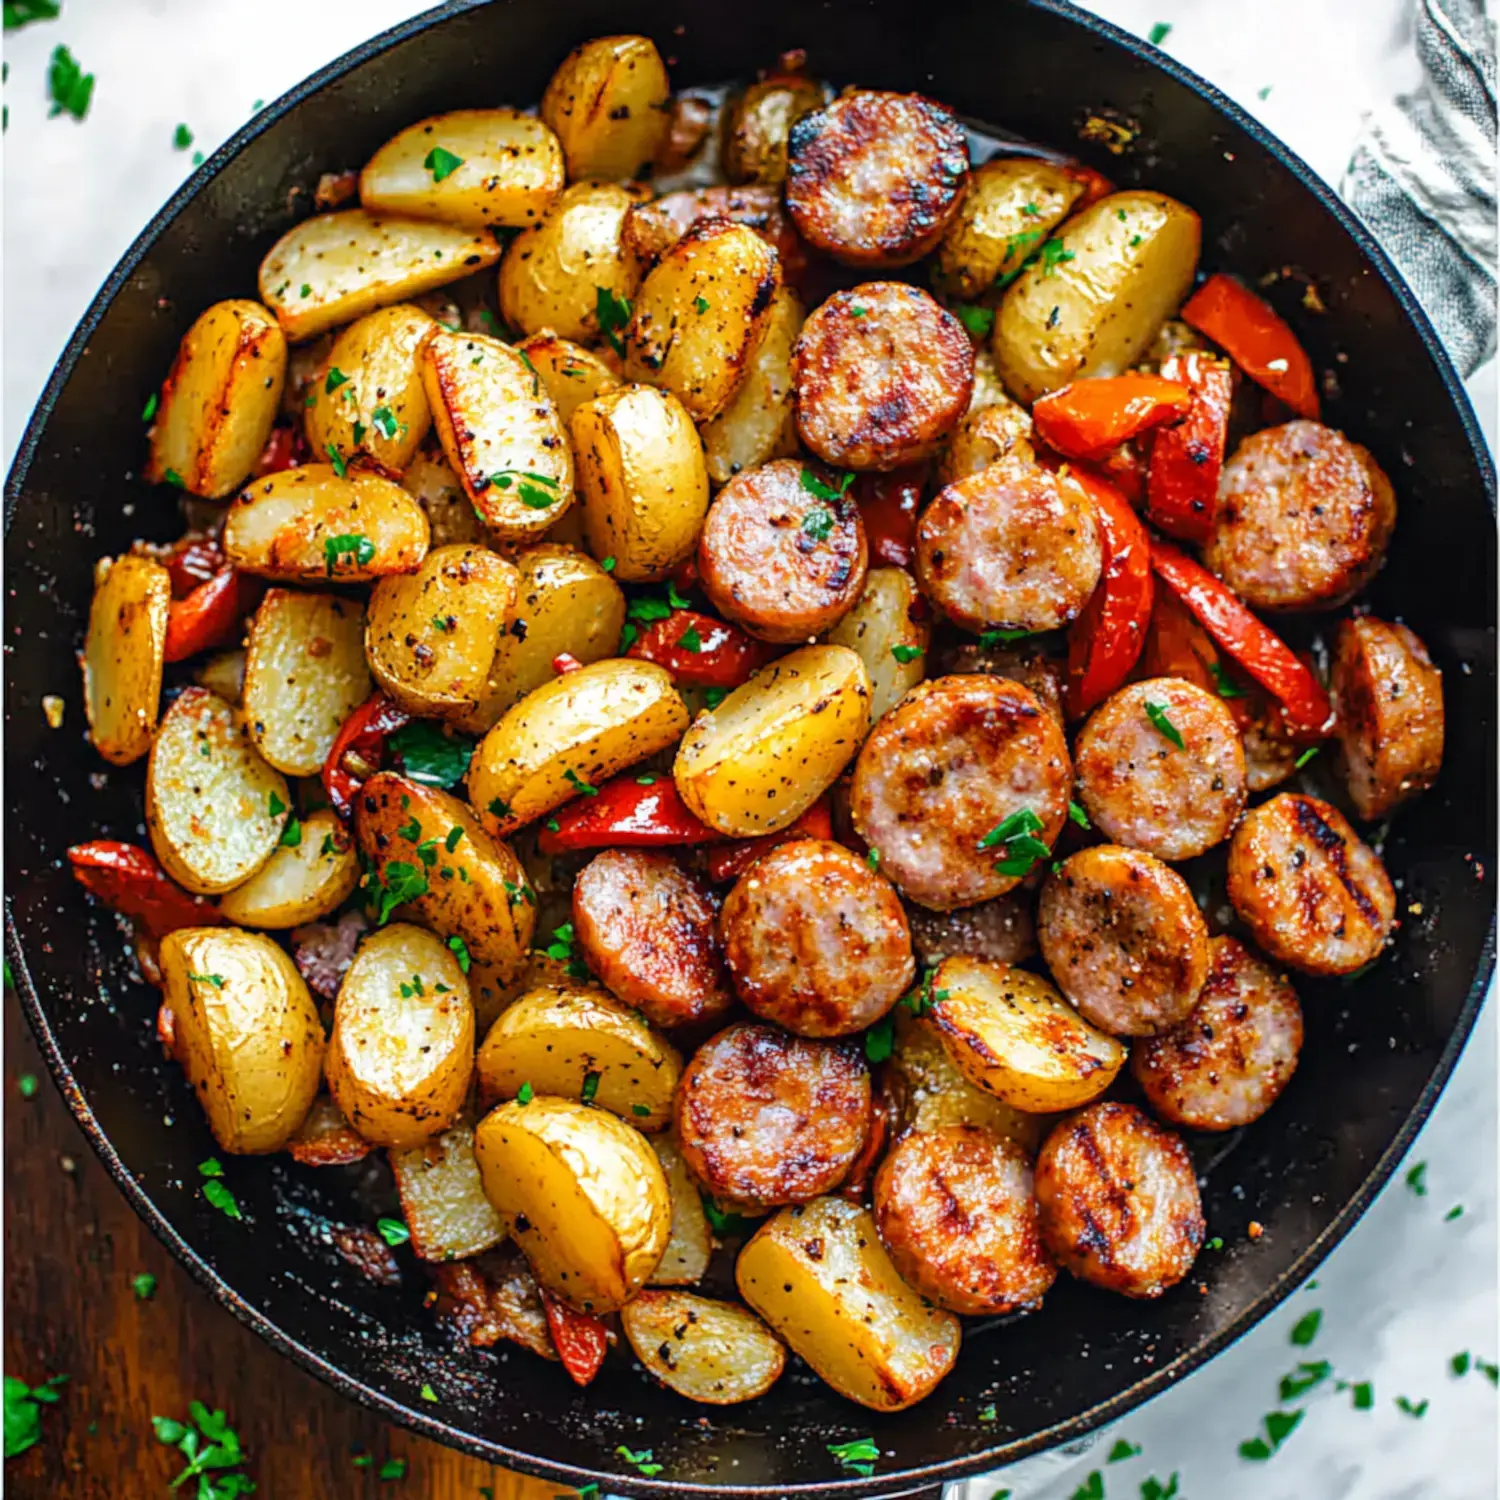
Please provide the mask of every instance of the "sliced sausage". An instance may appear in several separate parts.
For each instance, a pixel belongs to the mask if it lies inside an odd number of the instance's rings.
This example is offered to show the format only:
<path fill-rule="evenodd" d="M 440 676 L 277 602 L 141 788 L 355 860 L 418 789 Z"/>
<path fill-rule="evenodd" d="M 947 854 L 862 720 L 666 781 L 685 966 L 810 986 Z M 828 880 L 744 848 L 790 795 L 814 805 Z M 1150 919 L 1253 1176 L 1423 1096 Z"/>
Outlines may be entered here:
<path fill-rule="evenodd" d="M 652 201 L 632 206 L 622 222 L 622 242 L 627 252 L 638 258 L 644 270 L 649 268 L 695 224 L 707 218 L 725 218 L 753 230 L 778 253 L 784 277 L 793 283 L 805 269 L 807 252 L 782 203 L 779 189 L 767 186 L 752 185 L 739 187 L 721 186 L 672 192 Z"/>
<path fill-rule="evenodd" d="M 813 246 L 850 265 L 892 267 L 910 264 L 935 247 L 960 205 L 970 169 L 965 131 L 947 108 L 920 95 L 854 90 L 795 121 L 789 133 L 786 203 L 800 232 Z"/>
<path fill-rule="evenodd" d="M 779 643 L 804 642 L 830 629 L 858 602 L 867 577 L 868 549 L 860 511 L 825 468 L 791 459 L 780 459 L 735 476 L 720 492 L 709 509 L 698 546 L 700 584 L 718 611 L 763 639 Z"/>
<path fill-rule="evenodd" d="M 1230 842 L 1227 891 L 1234 908 L 1262 949 L 1273 958 L 1314 975 L 1350 974 L 1378 957 L 1394 925 L 1395 893 L 1381 860 L 1357 835 L 1338 809 L 1318 799 L 1294 793 L 1281 793 L 1249 812 Z"/>
<path fill-rule="evenodd" d="M 1342 766 L 1352 802 L 1360 818 L 1371 822 L 1433 784 L 1441 764 L 1444 742 L 1442 679 L 1419 638 L 1408 627 L 1367 616 L 1342 622 L 1335 639 L 1331 685 L 1337 711 Z"/>
<path fill-rule="evenodd" d="M 870 1076 L 861 1052 L 853 1044 L 803 1039 L 771 1026 L 739 1023 L 718 1034 L 695 1053 L 679 1084 L 676 1102 L 677 1138 L 690 1172 L 714 1195 L 749 1206 L 765 1208 L 808 1201 L 838 1186 L 854 1163 L 871 1125 L 872 1102 Z"/>
<path fill-rule="evenodd" d="M 1100 580 L 1102 554 L 1094 511 L 1081 487 L 1014 454 L 943 489 L 919 518 L 916 540 L 916 569 L 921 589 L 956 623 L 975 632 L 995 627 L 1037 632 L 1065 625 L 1080 613 Z"/>
<path fill-rule="evenodd" d="M 1396 519 L 1396 499 L 1391 484 L 1368 451 L 1339 432 L 1312 421 L 1298 420 L 1253 434 L 1242 443 L 1222 471 L 1216 529 L 1204 553 L 1204 563 L 1250 606 L 1268 610 L 1328 609 L 1347 601 L 1374 576 L 1384 556 Z"/>
<path fill-rule="evenodd" d="M 1149 854 L 1115 845 L 1097 845 L 1081 851 L 1062 863 L 1044 885 L 1038 908 L 1037 935 L 1042 954 L 1060 990 L 1089 1022 L 1118 1036 L 1149 1036 L 1178 1025 L 1192 1008 L 1207 977 L 1209 965 L 1208 928 L 1187 884 L 1175 871 Z"/>
<path fill-rule="evenodd" d="M 1246 801 L 1246 765 L 1238 727 L 1223 700 L 1182 679 L 1163 677 L 1132 684 L 1113 695 L 1090 716 L 1074 745 L 1079 797 L 1093 822 L 1109 839 L 1167 860 L 1186 860 L 1227 839 Z M 1181 748 L 1167 734 L 1169 728 L 1182 738 Z"/>
<path fill-rule="evenodd" d="M 1061 661 L 1037 646 L 1027 642 L 989 645 L 969 640 L 951 639 L 936 655 L 933 666 L 938 675 L 980 673 L 1008 678 L 1028 688 L 1061 725 L 1065 723 L 1063 704 L 1063 669 Z"/>
<path fill-rule="evenodd" d="M 911 900 L 940 911 L 975 905 L 1011 890 L 1024 875 L 1008 872 L 1018 855 L 994 836 L 1008 822 L 1042 825 L 1026 835 L 1051 848 L 1066 821 L 1072 770 L 1061 728 L 1030 691 L 1004 678 L 973 675 L 944 677 L 920 684 L 873 728 L 856 761 L 850 792 L 850 811 L 855 830 L 879 856 L 881 869 Z"/>
<path fill-rule="evenodd" d="M 914 905 L 908 913 L 913 945 L 922 968 L 936 967 L 949 957 L 962 955 L 993 962 L 1019 964 L 1036 952 L 1032 897 L 1029 892 L 1018 889 L 994 899 L 954 911 L 936 912 Z"/>
<path fill-rule="evenodd" d="M 828 841 L 802 838 L 782 845 L 758 859 L 729 892 L 720 918 L 726 957 L 736 992 L 756 1015 L 806 1037 L 835 1037 L 862 1030 L 882 1017 L 910 987 L 916 972 L 909 929 L 901 903 L 891 883 L 843 845 Z"/>
<path fill-rule="evenodd" d="M 572 906 L 576 938 L 586 962 L 603 984 L 620 999 L 641 1009 L 655 1025 L 671 1027 L 721 1016 L 732 1003 L 717 926 L 718 910 L 712 891 L 665 853 L 627 848 L 602 851 L 579 873 L 573 889 Z"/>
<path fill-rule="evenodd" d="M 1155 1298 L 1187 1275 L 1204 1240 L 1205 1225 L 1193 1162 L 1181 1139 L 1132 1105 L 1099 1101 L 1057 1125 L 1043 1146 L 1036 1165 L 1035 1184 L 1043 1241 L 1054 1257 L 1075 1276 L 1094 1285 L 1137 1298 Z"/>
<path fill-rule="evenodd" d="M 908 1134 L 885 1159 L 875 1180 L 873 1203 L 878 1231 L 902 1278 L 921 1295 L 954 1313 L 974 1315 L 1003 1314 L 1039 1304 L 1059 1272 L 1040 1239 L 1031 1165 L 1020 1147 L 981 1127 L 962 1124 Z"/>
<path fill-rule="evenodd" d="M 1212 939 L 1209 977 L 1196 1005 L 1181 1025 L 1161 1035 L 1141 1041 L 1132 1049 L 1131 1068 L 1156 1113 L 1169 1123 L 1199 1130 L 1222 1131 L 1249 1124 L 1266 1112 L 1285 1087 L 1296 1068 L 1304 1036 L 1301 1008 L 1291 982 L 1230 936 Z"/>

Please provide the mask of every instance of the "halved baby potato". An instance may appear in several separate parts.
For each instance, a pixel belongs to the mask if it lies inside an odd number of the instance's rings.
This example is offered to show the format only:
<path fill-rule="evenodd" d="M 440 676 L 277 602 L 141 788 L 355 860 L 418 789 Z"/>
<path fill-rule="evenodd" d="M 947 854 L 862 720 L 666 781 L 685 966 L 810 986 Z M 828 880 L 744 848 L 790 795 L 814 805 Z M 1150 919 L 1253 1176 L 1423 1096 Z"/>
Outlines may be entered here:
<path fill-rule="evenodd" d="M 352 1127 L 373 1144 L 394 1148 L 413 1147 L 449 1128 L 456 1120 L 469 1088 L 474 1056 L 474 1020 L 467 983 L 458 958 L 441 939 L 423 928 L 398 922 L 364 938 L 338 992 L 325 1066 L 329 1090 Z"/>
<path fill-rule="evenodd" d="M 540 105 L 540 117 L 557 134 L 566 156 L 568 178 L 622 179 L 637 176 L 652 162 L 670 126 L 670 86 L 661 56 L 651 39 L 636 34 L 594 38 L 571 51 L 550 80 Z"/>
<path fill-rule="evenodd" d="M 420 1145 L 388 1153 L 413 1251 L 422 1260 L 444 1262 L 478 1255 L 503 1240 L 510 1228 L 485 1195 L 474 1151 L 474 1132 L 471 1125 L 460 1123 Z"/>
<path fill-rule="evenodd" d="M 359 175 L 359 197 L 365 209 L 458 225 L 475 231 L 491 226 L 520 227 L 534 223 L 565 184 L 565 165 L 562 149 L 552 130 L 535 117 L 510 108 L 456 110 L 420 121 L 399 132 L 378 150 Z"/>
<path fill-rule="evenodd" d="M 621 1326 L 634 1352 L 650 1374 L 672 1391 L 704 1404 L 726 1405 L 752 1399 L 766 1393 L 784 1370 L 786 1351 L 780 1340 L 752 1313 L 740 1305 L 678 1291 L 643 1291 L 621 1310 Z"/>
<path fill-rule="evenodd" d="M 870 683 L 869 719 L 872 726 L 926 676 L 926 653 L 931 633 L 928 615 L 910 572 L 894 567 L 878 567 L 869 571 L 863 593 L 853 607 L 824 638 L 825 643 L 844 646 L 856 652 L 865 666 Z"/>
<path fill-rule="evenodd" d="M 294 825 L 289 823 L 270 859 L 247 881 L 222 895 L 219 909 L 228 920 L 240 926 L 275 930 L 288 929 L 318 920 L 340 906 L 354 890 L 359 878 L 359 862 L 352 843 L 332 809 L 321 809 Z M 286 842 L 295 832 L 295 843 Z"/>
<path fill-rule="evenodd" d="M 639 1291 L 663 1255 L 669 1235 L 670 1199 L 662 1169 L 646 1138 L 614 1115 L 572 1100 L 537 1095 L 524 1104 L 515 1099 L 492 1110 L 477 1127 L 475 1148 L 485 1192 L 498 1212 L 515 1226 L 512 1232 L 543 1288 L 579 1310 L 601 1314 L 619 1309 Z"/>
<path fill-rule="evenodd" d="M 242 647 L 232 650 L 217 652 L 204 659 L 194 672 L 194 682 L 215 693 L 233 706 L 242 705 L 247 653 Z"/>
<path fill-rule="evenodd" d="M 164 715 L 151 750 L 146 777 L 146 820 L 152 846 L 167 873 L 194 894 L 214 895 L 243 884 L 270 859 L 282 835 L 291 799 L 286 780 L 256 752 L 246 723 L 236 711 L 208 690 L 194 686 L 185 690 Z"/>
<path fill-rule="evenodd" d="M 569 424 L 575 410 L 582 404 L 619 387 L 622 383 L 615 369 L 597 353 L 559 335 L 551 328 L 543 327 L 515 346 L 531 363 L 550 395 L 564 424 Z"/>
<path fill-rule="evenodd" d="M 437 547 L 457 543 L 484 543 L 484 529 L 463 487 L 434 440 L 417 453 L 405 469 L 401 478 L 401 486 L 421 507 L 429 521 L 431 547 Z"/>
<path fill-rule="evenodd" d="M 130 764 L 149 751 L 156 726 L 163 673 L 166 632 L 171 600 L 171 580 L 166 569 L 150 559 L 127 554 L 115 559 L 101 558 L 95 569 L 95 584 L 84 647 L 79 659 L 82 673 L 84 703 L 92 744 L 105 759 L 116 765 Z"/>
<path fill-rule="evenodd" d="M 696 1285 L 706 1273 L 713 1250 L 713 1238 L 699 1188 L 692 1178 L 672 1134 L 653 1135 L 650 1142 L 661 1164 L 668 1186 L 671 1208 L 671 1223 L 667 1247 L 647 1282 L 652 1286 Z"/>
<path fill-rule="evenodd" d="M 217 1143 L 235 1155 L 276 1152 L 288 1143 L 311 1109 L 320 1084 L 325 1043 L 323 1027 L 308 988 L 285 950 L 264 935 L 227 927 L 181 928 L 162 938 L 159 958 L 166 1004 L 172 1015 L 172 1051 L 201 1102 Z"/>
<path fill-rule="evenodd" d="M 243 298 L 216 303 L 198 317 L 181 341 L 174 364 L 160 392 L 159 404 L 148 437 L 150 450 L 143 477 L 154 483 L 169 482 L 205 499 L 221 499 L 247 479 L 267 442 L 280 402 L 287 366 L 286 339 L 274 318 L 260 303 Z"/>

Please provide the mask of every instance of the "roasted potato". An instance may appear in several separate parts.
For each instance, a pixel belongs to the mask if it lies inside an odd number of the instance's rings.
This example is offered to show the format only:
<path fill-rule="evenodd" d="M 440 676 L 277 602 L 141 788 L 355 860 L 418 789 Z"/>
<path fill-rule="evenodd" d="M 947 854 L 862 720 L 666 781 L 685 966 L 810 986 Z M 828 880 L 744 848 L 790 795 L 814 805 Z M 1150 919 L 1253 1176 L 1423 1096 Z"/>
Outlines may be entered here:
<path fill-rule="evenodd" d="M 218 652 L 204 659 L 194 672 L 194 681 L 213 692 L 233 706 L 242 705 L 247 652 L 241 647 L 233 650 Z"/>
<path fill-rule="evenodd" d="M 288 929 L 318 920 L 335 910 L 351 895 L 359 879 L 359 860 L 333 810 L 324 808 L 305 819 L 290 821 L 269 860 L 247 881 L 224 894 L 220 902 L 220 910 L 230 922 L 250 928 Z"/>
<path fill-rule="evenodd" d="M 658 261 L 641 285 L 626 339 L 625 378 L 661 387 L 676 396 L 694 420 L 706 423 L 723 412 L 743 383 L 770 325 L 771 300 L 781 281 L 777 253 L 750 228 L 721 219 L 708 219 L 693 225 Z"/>
<path fill-rule="evenodd" d="M 781 1375 L 786 1358 L 784 1346 L 755 1316 L 742 1306 L 685 1292 L 647 1290 L 640 1293 L 621 1310 L 621 1326 L 635 1354 L 650 1374 L 672 1391 L 704 1404 L 728 1405 L 762 1396 Z"/>
<path fill-rule="evenodd" d="M 371 693 L 371 681 L 364 650 L 365 612 L 358 602 L 333 595 L 269 589 L 250 622 L 241 698 L 252 738 L 263 759 L 289 776 L 318 775 L 345 720 Z"/>
<path fill-rule="evenodd" d="M 239 570 L 286 582 L 336 581 L 353 584 L 417 569 L 428 549 L 430 530 L 424 511 L 400 486 L 372 472 L 354 469 L 343 476 L 331 465 L 311 464 L 268 475 L 255 481 L 237 496 L 225 519 L 222 541 L 228 561 Z"/>
<path fill-rule="evenodd" d="M 884 567 L 870 570 L 863 593 L 853 609 L 822 638 L 829 644 L 843 646 L 855 651 L 865 666 L 870 683 L 869 720 L 874 725 L 926 675 L 926 652 L 931 633 L 927 615 L 911 575 L 902 568 Z"/>
<path fill-rule="evenodd" d="M 402 474 L 401 485 L 418 503 L 428 518 L 431 547 L 436 547 L 459 543 L 482 543 L 486 540 L 484 528 L 461 483 L 434 440 L 417 453 Z"/>
<path fill-rule="evenodd" d="M 614 367 L 597 353 L 559 335 L 551 328 L 542 328 L 515 346 L 530 362 L 550 395 L 564 424 L 569 426 L 574 411 L 582 404 L 619 387 L 622 383 Z"/>
<path fill-rule="evenodd" d="M 479 745 L 470 768 L 468 784 L 471 803 L 486 827 L 499 836 L 551 811 L 584 789 L 673 744 L 688 726 L 688 712 L 667 671 L 649 662 L 622 658 L 597 662 L 546 683 L 508 710 Z"/>
<path fill-rule="evenodd" d="M 653 1136 L 650 1142 L 660 1161 L 668 1186 L 671 1205 L 671 1225 L 667 1248 L 647 1281 L 650 1286 L 695 1285 L 704 1277 L 712 1254 L 713 1239 L 698 1186 L 691 1177 L 673 1137 L 669 1133 Z"/>
<path fill-rule="evenodd" d="M 928 1395 L 956 1361 L 961 1334 L 959 1319 L 927 1304 L 901 1280 L 880 1240 L 870 1211 L 840 1197 L 826 1197 L 782 1210 L 760 1228 L 739 1255 L 735 1271 L 738 1290 L 779 1336 L 841 1395 L 877 1411 L 899 1411 Z"/>
<path fill-rule="evenodd" d="M 779 73 L 752 84 L 731 102 L 724 115 L 721 144 L 721 159 L 726 177 L 733 183 L 756 183 L 779 187 L 787 176 L 787 138 L 793 124 L 804 115 L 822 107 L 825 93 L 819 82 L 793 74 Z"/>
<path fill-rule="evenodd" d="M 402 1218 L 410 1232 L 411 1249 L 421 1259 L 444 1262 L 477 1255 L 505 1239 L 510 1227 L 485 1196 L 474 1151 L 474 1130 L 462 1122 L 422 1144 L 388 1153 L 402 1208 Z"/>
<path fill-rule="evenodd" d="M 456 110 L 409 125 L 379 148 L 359 176 L 359 198 L 366 210 L 452 224 L 476 231 L 495 226 L 522 227 L 534 224 L 565 184 L 565 165 L 560 143 L 550 128 L 535 117 L 510 108 Z"/>
<path fill-rule="evenodd" d="M 516 603 L 519 574 L 515 564 L 480 546 L 456 544 L 431 551 L 415 573 L 379 580 L 371 594 L 364 644 L 370 670 L 385 693 L 410 713 L 434 717 L 459 717 L 473 710 L 485 691 L 497 645 Z"/>
<path fill-rule="evenodd" d="M 660 1260 L 669 1238 L 670 1200 L 663 1171 L 646 1138 L 612 1114 L 575 1101 L 538 1095 L 525 1104 L 515 1100 L 493 1109 L 477 1127 L 475 1148 L 485 1192 L 501 1216 L 514 1224 L 513 1235 L 543 1287 L 576 1309 L 600 1314 L 619 1309 L 638 1292 Z"/>
<path fill-rule="evenodd" d="M 958 424 L 939 459 L 937 475 L 944 487 L 975 473 L 1011 454 L 1032 462 L 1036 454 L 1031 442 L 1033 427 L 1030 413 L 999 390 L 987 390 L 981 404 L 976 380 L 976 395 L 968 411 Z"/>
<path fill-rule="evenodd" d="M 411 299 L 497 263 L 502 248 L 489 232 L 473 232 L 454 225 L 385 216 L 358 208 L 311 216 L 298 223 L 274 245 L 259 268 L 260 298 L 274 312 L 287 339 L 297 343 L 352 321 L 377 308 Z"/>
<path fill-rule="evenodd" d="M 171 599 L 171 580 L 166 568 L 144 557 L 125 555 L 115 559 L 103 558 L 95 567 L 95 584 L 84 647 L 79 657 L 83 681 L 84 704 L 92 742 L 103 758 L 117 765 L 130 764 L 149 751 L 156 726 L 164 664 L 165 639 Z"/>
<path fill-rule="evenodd" d="M 206 499 L 222 499 L 247 479 L 267 442 L 280 402 L 287 366 L 286 339 L 273 317 L 257 302 L 236 298 L 214 304 L 198 317 L 181 341 L 174 364 L 164 384 L 149 435 L 149 454 L 143 475 L 148 481 L 175 485 Z"/>
<path fill-rule="evenodd" d="M 528 1082 L 536 1093 L 566 1098 L 580 1097 L 614 1113 L 646 1133 L 664 1130 L 671 1121 L 674 1094 L 683 1062 L 677 1050 L 651 1030 L 636 1012 L 598 986 L 571 981 L 530 990 L 507 1007 L 485 1038 L 477 1059 L 477 1077 L 484 1102 L 515 1097 Z"/>
<path fill-rule="evenodd" d="M 642 35 L 621 35 L 596 38 L 574 49 L 555 72 L 543 96 L 539 115 L 561 140 L 569 179 L 594 178 L 617 180 L 640 175 L 654 159 L 670 126 L 670 88 L 664 63 L 653 42 Z"/>
<path fill-rule="evenodd" d="M 663 579 L 692 554 L 709 502 L 709 483 L 702 443 L 684 406 L 671 394 L 642 384 L 611 391 L 576 408 L 569 424 L 577 461 L 585 536 L 595 557 L 615 559 L 614 576 L 624 581 L 643 582 Z"/>
<path fill-rule="evenodd" d="M 399 304 L 369 313 L 340 332 L 305 399 L 305 424 L 309 445 L 319 457 L 334 454 L 349 462 L 362 455 L 398 475 L 408 467 L 431 428 L 431 414 L 421 377 L 421 348 L 439 325 L 426 312 L 409 304 Z"/>
<path fill-rule="evenodd" d="M 271 856 L 281 838 L 291 800 L 287 782 L 254 749 L 247 726 L 236 712 L 206 689 L 191 686 L 182 693 L 164 715 L 148 760 L 146 784 L 146 820 L 153 848 L 167 873 L 194 894 L 210 895 L 228 891 L 248 880 Z"/>
<path fill-rule="evenodd" d="M 350 1124 L 371 1143 L 398 1149 L 416 1146 L 449 1128 L 457 1118 L 470 1085 L 474 1054 L 474 1019 L 466 979 L 457 956 L 442 939 L 422 928 L 400 922 L 377 930 L 362 941 L 337 996 L 326 1060 L 328 1088 Z"/>
<path fill-rule="evenodd" d="M 688 808 L 717 831 L 735 838 L 771 833 L 788 826 L 830 786 L 857 751 L 869 724 L 870 680 L 859 655 L 843 645 L 815 645 L 795 650 L 764 668 L 712 710 L 699 715 L 683 739 L 672 769 L 677 788 Z"/>
<path fill-rule="evenodd" d="M 286 951 L 264 935 L 226 927 L 180 928 L 162 939 L 159 958 L 166 1006 L 172 1014 L 172 1050 L 205 1111 L 216 1141 L 226 1152 L 262 1155 L 285 1147 L 309 1113 L 320 1085 L 325 1039 L 318 1011 L 302 978 Z"/>
<path fill-rule="evenodd" d="M 1006 293 L 993 327 L 992 347 L 998 371 L 1012 395 L 1026 404 L 1078 377 L 1116 375 L 1133 365 L 1186 295 L 1196 271 L 1200 240 L 1200 216 L 1176 200 L 1155 192 L 1127 191 L 1102 198 L 1067 222 L 1053 241 L 1043 241 L 1038 261 L 1022 273 Z"/>

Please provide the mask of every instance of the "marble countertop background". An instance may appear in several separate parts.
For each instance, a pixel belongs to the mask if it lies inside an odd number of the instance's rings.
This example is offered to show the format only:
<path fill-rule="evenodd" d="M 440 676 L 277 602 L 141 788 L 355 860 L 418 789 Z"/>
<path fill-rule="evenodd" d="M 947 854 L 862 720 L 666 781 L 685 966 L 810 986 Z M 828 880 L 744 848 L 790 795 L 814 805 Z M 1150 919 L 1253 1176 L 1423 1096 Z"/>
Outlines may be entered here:
<path fill-rule="evenodd" d="M 1500 1356 L 1496 1288 L 1496 1022 L 1490 1005 L 1410 1159 L 1427 1162 L 1425 1197 L 1396 1179 L 1315 1278 L 1254 1332 L 1191 1378 L 1136 1412 L 1084 1454 L 1048 1455 L 962 1487 L 963 1500 L 987 1500 L 1008 1490 L 1020 1500 L 1100 1500 L 1088 1477 L 1099 1468 L 1108 1500 L 1134 1499 L 1147 1479 L 1177 1476 L 1179 1500 L 1486 1500 L 1497 1495 L 1497 1392 L 1479 1372 L 1455 1377 L 1449 1359 L 1463 1350 L 1489 1362 Z M 191 151 L 172 147 L 178 123 L 191 127 L 196 149 L 213 150 L 254 111 L 359 41 L 425 8 L 404 0 L 65 0 L 61 18 L 6 36 L 8 130 L 4 138 L 3 444 L 7 464 L 54 361 L 111 266 L 191 168 Z M 1169 23 L 1162 47 L 1230 94 L 1336 185 L 1363 115 L 1415 80 L 1406 0 L 1093 0 L 1092 9 L 1140 35 Z M 1360 1411 L 1329 1381 L 1305 1398 L 1306 1418 L 1270 1463 L 1247 1463 L 1236 1451 L 1276 1402 L 1278 1379 L 1301 1358 L 1327 1359 L 1338 1376 L 1374 1386 L 1373 1409 Z M 48 55 L 63 42 L 98 79 L 86 122 L 47 118 L 45 79 Z M 1496 429 L 1496 381 L 1493 361 L 1468 387 L 1492 448 Z M 1297 1320 L 1316 1307 L 1323 1315 L 1315 1346 L 1295 1350 L 1287 1337 Z M 1142 1448 L 1138 1456 L 1109 1465 L 1105 1457 L 1119 1438 Z M 1426 1409 L 1420 1418 L 1401 1410 L 1396 1398 Z"/>

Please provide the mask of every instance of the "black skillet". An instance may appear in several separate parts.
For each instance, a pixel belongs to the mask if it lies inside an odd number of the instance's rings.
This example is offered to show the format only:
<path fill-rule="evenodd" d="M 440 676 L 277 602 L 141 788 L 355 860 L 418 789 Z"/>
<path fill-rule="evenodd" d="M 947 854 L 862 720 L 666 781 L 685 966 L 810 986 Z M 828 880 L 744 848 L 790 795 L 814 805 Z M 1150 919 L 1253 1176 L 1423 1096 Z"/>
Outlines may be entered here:
<path fill-rule="evenodd" d="M 1428 322 L 1375 243 L 1309 170 L 1223 96 L 1157 52 L 1059 0 L 940 6 L 904 0 L 764 0 L 686 4 L 678 0 L 458 0 L 360 47 L 267 109 L 202 167 L 148 227 L 102 289 L 47 385 L 6 485 L 7 948 L 27 1014 L 77 1118 L 127 1198 L 208 1290 L 278 1349 L 390 1418 L 501 1464 L 626 1495 L 888 1495 L 918 1491 L 1077 1437 L 1180 1379 L 1267 1314 L 1354 1225 L 1425 1119 L 1471 1028 L 1491 971 L 1496 763 L 1494 475 L 1468 404 Z M 257 260 L 309 202 L 319 172 L 358 164 L 399 127 L 442 109 L 537 99 L 557 61 L 582 38 L 622 30 L 653 34 L 680 85 L 745 77 L 789 46 L 806 47 L 818 75 L 933 94 L 968 116 L 1079 154 L 1124 185 L 1145 184 L 1181 197 L 1204 215 L 1204 264 L 1250 280 L 1286 265 L 1314 275 L 1326 312 L 1304 312 L 1295 278 L 1271 291 L 1328 377 L 1326 419 L 1368 445 L 1395 482 L 1401 509 L 1394 548 L 1371 601 L 1411 622 L 1444 670 L 1450 741 L 1438 787 L 1397 819 L 1385 852 L 1408 914 L 1392 954 L 1356 985 L 1304 985 L 1309 1035 L 1301 1069 L 1276 1109 L 1223 1153 L 1206 1180 L 1207 1221 L 1226 1249 L 1203 1257 L 1189 1282 L 1150 1307 L 1092 1292 L 1064 1278 L 1039 1316 L 970 1334 L 956 1371 L 918 1408 L 882 1419 L 844 1402 L 804 1372 L 747 1408 L 699 1408 L 661 1391 L 617 1358 L 586 1394 L 529 1354 L 460 1350 L 421 1305 L 425 1280 L 410 1262 L 398 1291 L 367 1284 L 329 1247 L 327 1222 L 369 1222 L 384 1205 L 359 1168 L 311 1171 L 268 1160 L 230 1160 L 226 1171 L 247 1218 L 233 1223 L 202 1201 L 194 1168 L 214 1147 L 176 1067 L 165 1063 L 151 1033 L 156 996 L 137 982 L 115 921 L 86 900 L 61 861 L 66 845 L 95 836 L 141 837 L 141 773 L 105 770 L 84 741 L 74 653 L 86 617 L 94 557 L 175 533 L 175 506 L 133 477 L 142 460 L 141 409 L 195 313 L 225 295 L 253 295 Z M 1082 120 L 1101 107 L 1140 128 L 1132 150 L 1117 158 L 1078 138 Z M 873 1479 L 840 1470 L 826 1445 L 872 1433 L 884 1452 Z M 651 1447 L 662 1473 L 644 1480 L 615 1454 Z M 67 727 L 49 731 L 39 701 L 50 692 L 68 699 Z"/>

